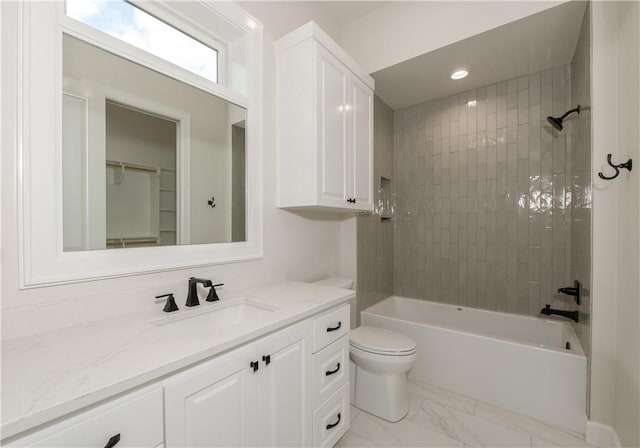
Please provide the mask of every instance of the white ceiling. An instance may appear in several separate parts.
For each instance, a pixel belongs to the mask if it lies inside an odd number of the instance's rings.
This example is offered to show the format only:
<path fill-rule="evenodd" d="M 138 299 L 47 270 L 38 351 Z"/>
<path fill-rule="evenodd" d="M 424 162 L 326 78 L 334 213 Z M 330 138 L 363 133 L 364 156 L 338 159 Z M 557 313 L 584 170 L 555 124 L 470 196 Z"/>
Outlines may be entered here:
<path fill-rule="evenodd" d="M 340 31 L 344 25 L 390 2 L 387 1 L 272 1 L 268 0 L 258 1 L 244 1 L 240 0 L 239 4 L 262 23 L 274 39 L 278 38 L 312 20 L 316 21 L 320 26 L 336 40 L 340 41 Z"/>
<path fill-rule="evenodd" d="M 376 93 L 394 110 L 493 83 L 569 63 L 575 50 L 586 5 L 583 1 L 572 1 L 508 24 L 372 73 L 376 83 Z M 470 76 L 457 82 L 450 79 L 450 73 L 459 68 L 465 68 Z"/>

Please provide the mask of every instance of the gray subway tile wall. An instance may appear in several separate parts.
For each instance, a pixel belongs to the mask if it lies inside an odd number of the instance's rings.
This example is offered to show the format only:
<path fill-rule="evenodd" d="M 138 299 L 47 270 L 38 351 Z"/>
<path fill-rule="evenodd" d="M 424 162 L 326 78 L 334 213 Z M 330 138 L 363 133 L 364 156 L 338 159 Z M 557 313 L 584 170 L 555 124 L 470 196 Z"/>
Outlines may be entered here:
<path fill-rule="evenodd" d="M 576 49 L 571 64 L 571 95 L 574 105 L 580 104 L 582 108 L 579 115 L 574 115 L 571 124 L 572 137 L 571 146 L 571 190 L 572 194 L 571 207 L 571 252 L 570 259 L 572 280 L 577 279 L 582 283 L 582 299 L 579 307 L 580 315 L 580 323 L 575 326 L 577 335 L 590 363 L 591 343 L 591 325 L 590 321 L 591 305 L 590 291 L 591 287 L 591 200 L 592 181 L 591 162 L 591 122 L 590 107 L 591 103 L 590 92 L 590 6 L 588 3 Z M 590 387 L 587 387 L 587 413 L 589 411 Z M 590 369 L 586 370 L 590 376 Z"/>
<path fill-rule="evenodd" d="M 360 213 L 357 217 L 357 263 L 358 267 L 356 286 L 357 301 L 356 310 L 356 324 L 360 325 L 360 311 L 393 294 L 394 270 L 394 226 L 392 220 L 382 220 L 378 214 Z M 394 155 L 393 147 L 394 141 L 393 110 L 376 95 L 374 102 L 374 202 L 377 203 L 381 197 L 381 177 L 389 179 L 392 192 L 395 183 L 394 176 Z"/>
<path fill-rule="evenodd" d="M 571 105 L 571 67 L 567 65 L 394 111 L 394 178 L 397 195 L 394 240 L 394 293 L 398 295 L 521 314 L 537 315 L 544 304 L 551 303 L 558 288 L 570 284 L 571 240 L 571 185 L 576 181 L 571 172 L 571 137 L 567 128 L 561 132 L 553 130 L 546 121 L 546 115 L 561 116 Z"/>

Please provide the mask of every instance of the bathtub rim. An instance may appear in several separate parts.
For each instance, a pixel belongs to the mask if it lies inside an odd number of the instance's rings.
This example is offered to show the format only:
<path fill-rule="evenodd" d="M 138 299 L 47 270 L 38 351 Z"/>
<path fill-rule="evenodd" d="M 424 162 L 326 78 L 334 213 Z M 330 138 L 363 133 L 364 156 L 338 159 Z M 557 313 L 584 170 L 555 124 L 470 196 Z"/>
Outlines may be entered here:
<path fill-rule="evenodd" d="M 400 322 L 406 322 L 414 324 L 434 327 L 452 333 L 470 335 L 490 340 L 497 340 L 513 344 L 544 351 L 558 353 L 564 355 L 578 357 L 586 360 L 586 355 L 574 329 L 570 323 L 555 319 L 551 319 L 505 312 L 501 311 L 486 310 L 484 309 L 438 302 L 395 295 L 390 295 L 379 302 L 361 311 L 361 315 L 366 314 L 373 316 L 378 316 Z M 524 318 L 530 320 L 538 320 L 560 325 L 568 331 L 568 338 L 572 348 L 570 349 L 559 348 L 542 344 L 535 344 L 522 341 L 518 339 L 495 336 L 491 336 L 477 332 L 449 327 L 430 322 L 420 322 L 399 318 L 371 311 L 380 307 L 383 302 L 394 298 L 417 302 L 426 302 L 429 304 L 462 309 L 468 309 L 485 313 L 499 314 L 512 317 Z"/>

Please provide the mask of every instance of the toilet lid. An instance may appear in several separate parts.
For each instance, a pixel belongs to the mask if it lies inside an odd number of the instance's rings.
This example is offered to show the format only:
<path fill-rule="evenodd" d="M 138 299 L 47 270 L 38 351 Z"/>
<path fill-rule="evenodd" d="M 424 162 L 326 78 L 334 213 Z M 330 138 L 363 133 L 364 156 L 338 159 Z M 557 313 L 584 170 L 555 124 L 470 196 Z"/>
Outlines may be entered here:
<path fill-rule="evenodd" d="M 416 348 L 416 343 L 410 338 L 399 333 L 384 329 L 373 327 L 361 326 L 350 332 L 350 345 L 372 353 L 391 354 L 401 354 L 414 352 Z"/>

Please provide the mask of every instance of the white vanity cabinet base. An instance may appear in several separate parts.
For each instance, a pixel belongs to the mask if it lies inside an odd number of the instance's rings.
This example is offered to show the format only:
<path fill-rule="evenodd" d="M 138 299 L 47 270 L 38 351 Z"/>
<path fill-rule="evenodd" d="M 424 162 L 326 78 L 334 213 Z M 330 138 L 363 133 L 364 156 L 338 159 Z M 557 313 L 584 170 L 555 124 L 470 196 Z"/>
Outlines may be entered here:
<path fill-rule="evenodd" d="M 286 327 L 168 377 L 149 387 L 126 395 L 15 440 L 2 441 L 8 446 L 59 447 L 104 447 L 112 436 L 121 435 L 116 447 L 283 447 L 332 446 L 349 427 L 349 387 L 348 336 L 350 317 L 348 304 L 340 304 L 318 315 Z M 334 370 L 339 362 L 341 367 L 328 377 L 325 372 Z M 338 420 L 339 413 L 340 423 L 326 430 Z"/>
<path fill-rule="evenodd" d="M 255 345 L 251 344 L 215 358 L 174 377 L 165 383 L 166 435 L 166 447 L 249 446 L 257 446 L 258 439 L 256 398 L 257 392 L 257 384 L 250 363 L 256 359 Z"/>
<path fill-rule="evenodd" d="M 317 318 L 313 322 L 313 352 L 315 353 L 334 341 L 348 334 L 350 330 L 350 306 L 345 304 L 326 313 Z"/>
<path fill-rule="evenodd" d="M 257 376 L 258 381 L 260 432 L 260 445 L 272 447 L 296 447 L 309 446 L 312 442 L 312 426 L 311 415 L 313 397 L 311 375 L 312 362 L 311 343 L 311 324 L 307 321 L 276 333 L 257 342 L 257 354 L 260 364 L 260 375 Z"/>
<path fill-rule="evenodd" d="M 112 436 L 120 434 L 120 441 L 116 447 L 147 447 L 151 448 L 162 447 L 164 439 L 163 428 L 163 398 L 162 387 L 155 386 L 128 395 L 93 409 L 20 439 L 10 442 L 5 446 L 26 447 L 104 447 Z"/>
<path fill-rule="evenodd" d="M 304 321 L 190 369 L 165 382 L 166 434 L 166 444 L 168 448 L 185 447 L 307 446 L 311 444 L 312 436 L 311 416 L 312 410 L 311 351 L 311 322 Z"/>
<path fill-rule="evenodd" d="M 313 371 L 314 407 L 318 407 L 345 384 L 349 379 L 348 371 L 349 367 L 349 340 L 347 334 L 320 351 L 313 356 Z"/>
<path fill-rule="evenodd" d="M 313 447 L 332 447 L 349 428 L 350 424 L 349 413 L 349 354 L 350 304 L 345 304 L 326 312 L 313 320 L 313 404 L 314 408 L 313 417 Z M 327 372 L 335 371 L 340 363 L 338 371 L 334 374 L 326 375 Z"/>
<path fill-rule="evenodd" d="M 313 417 L 313 426 L 314 430 L 313 439 L 313 443 L 314 447 L 332 447 L 344 434 L 349 428 L 350 417 L 349 413 L 350 409 L 349 392 L 349 384 L 348 382 L 333 395 L 314 412 Z"/>

